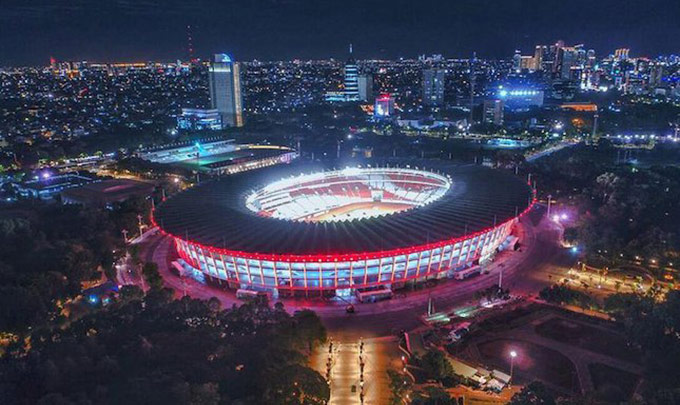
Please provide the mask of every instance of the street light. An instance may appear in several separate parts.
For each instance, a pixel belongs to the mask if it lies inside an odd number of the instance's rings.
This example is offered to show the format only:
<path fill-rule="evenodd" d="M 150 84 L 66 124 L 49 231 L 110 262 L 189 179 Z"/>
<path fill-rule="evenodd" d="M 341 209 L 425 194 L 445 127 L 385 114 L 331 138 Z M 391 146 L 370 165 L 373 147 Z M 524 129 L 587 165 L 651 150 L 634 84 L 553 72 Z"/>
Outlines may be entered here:
<path fill-rule="evenodd" d="M 509 386 L 512 382 L 514 367 L 514 360 L 517 356 L 517 352 L 515 350 L 511 350 L 509 354 L 510 354 L 511 362 Z"/>

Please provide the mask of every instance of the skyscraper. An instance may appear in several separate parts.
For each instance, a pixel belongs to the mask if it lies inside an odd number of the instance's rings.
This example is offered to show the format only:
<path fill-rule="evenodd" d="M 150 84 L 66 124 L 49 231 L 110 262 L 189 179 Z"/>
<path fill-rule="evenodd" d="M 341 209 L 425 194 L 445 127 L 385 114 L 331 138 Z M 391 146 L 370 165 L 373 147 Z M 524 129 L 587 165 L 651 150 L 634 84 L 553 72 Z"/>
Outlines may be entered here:
<path fill-rule="evenodd" d="M 521 61 L 522 57 L 521 52 L 520 50 L 515 50 L 515 52 L 513 56 L 513 65 L 512 67 L 513 71 L 518 72 L 521 70 Z"/>
<path fill-rule="evenodd" d="M 571 71 L 572 67 L 578 66 L 579 50 L 574 47 L 560 47 L 558 50 L 553 68 L 556 73 L 558 78 L 568 80 L 572 78 Z"/>
<path fill-rule="evenodd" d="M 430 105 L 438 106 L 444 104 L 445 75 L 446 71 L 442 69 L 424 69 L 422 82 L 423 90 L 423 104 Z"/>
<path fill-rule="evenodd" d="M 358 96 L 361 101 L 368 101 L 372 99 L 373 95 L 372 96 L 373 90 L 373 79 L 372 75 L 362 75 L 358 77 Z"/>
<path fill-rule="evenodd" d="M 223 128 L 231 126 L 240 127 L 244 124 L 241 84 L 240 77 L 240 63 L 234 62 L 227 54 L 215 54 L 214 59 L 209 68 L 209 80 L 211 104 L 212 108 L 218 111 L 222 119 Z"/>
<path fill-rule="evenodd" d="M 359 101 L 358 74 L 358 68 L 356 62 L 352 56 L 352 46 L 351 43 L 349 49 L 350 55 L 345 65 L 344 72 L 344 87 L 345 101 Z"/>
<path fill-rule="evenodd" d="M 484 100 L 483 111 L 483 122 L 501 126 L 503 123 L 503 112 L 504 105 L 503 100 L 497 99 Z"/>
<path fill-rule="evenodd" d="M 533 63 L 533 70 L 538 71 L 539 71 L 543 70 L 544 54 L 545 56 L 548 52 L 548 47 L 546 46 L 537 45 L 535 48 L 534 58 Z"/>
<path fill-rule="evenodd" d="M 617 60 L 622 61 L 627 60 L 629 57 L 629 49 L 627 48 L 620 48 L 615 50 L 614 58 Z"/>

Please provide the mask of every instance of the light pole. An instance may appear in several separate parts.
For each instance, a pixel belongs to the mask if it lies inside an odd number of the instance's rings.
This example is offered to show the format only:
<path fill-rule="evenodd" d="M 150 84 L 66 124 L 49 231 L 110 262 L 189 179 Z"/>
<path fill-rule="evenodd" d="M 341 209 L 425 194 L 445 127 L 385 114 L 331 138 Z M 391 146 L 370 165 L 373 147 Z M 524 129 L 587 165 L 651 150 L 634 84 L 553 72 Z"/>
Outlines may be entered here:
<path fill-rule="evenodd" d="M 143 218 L 141 214 L 139 214 L 137 215 L 138 221 L 139 230 L 140 236 L 140 240 L 143 234 L 143 228 L 144 226 L 142 222 L 142 218 Z"/>
<path fill-rule="evenodd" d="M 517 356 L 517 352 L 514 350 L 513 350 L 509 352 L 511 360 L 510 376 L 509 385 L 511 385 L 513 377 L 514 367 L 514 361 Z"/>

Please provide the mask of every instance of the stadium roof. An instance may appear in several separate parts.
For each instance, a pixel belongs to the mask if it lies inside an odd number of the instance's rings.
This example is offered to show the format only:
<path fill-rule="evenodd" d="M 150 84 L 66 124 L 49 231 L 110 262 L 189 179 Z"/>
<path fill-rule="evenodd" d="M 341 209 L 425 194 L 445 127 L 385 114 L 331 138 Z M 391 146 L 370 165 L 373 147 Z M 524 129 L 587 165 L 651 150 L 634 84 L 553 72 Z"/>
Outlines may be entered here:
<path fill-rule="evenodd" d="M 345 162 L 298 162 L 241 173 L 212 180 L 173 196 L 158 206 L 154 214 L 155 221 L 164 231 L 177 237 L 203 245 L 246 253 L 268 255 L 319 255 L 360 254 L 413 247 L 447 241 L 480 232 L 511 219 L 525 211 L 531 204 L 531 189 L 523 180 L 500 171 L 474 165 L 458 165 L 443 161 L 372 160 Z M 274 181 L 291 176 L 359 165 L 418 168 L 449 175 L 453 184 L 443 197 L 425 206 L 384 216 L 333 222 L 304 222 L 261 217 L 246 207 L 245 200 L 250 193 Z"/>

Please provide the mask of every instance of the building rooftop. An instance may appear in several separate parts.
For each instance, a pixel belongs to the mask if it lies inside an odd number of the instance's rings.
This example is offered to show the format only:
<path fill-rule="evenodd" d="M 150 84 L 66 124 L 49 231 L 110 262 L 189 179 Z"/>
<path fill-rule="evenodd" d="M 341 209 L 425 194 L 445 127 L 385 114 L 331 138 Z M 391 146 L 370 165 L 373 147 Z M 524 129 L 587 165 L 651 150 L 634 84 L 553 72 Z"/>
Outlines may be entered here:
<path fill-rule="evenodd" d="M 173 196 L 158 206 L 154 214 L 155 221 L 165 232 L 196 243 L 235 251 L 257 254 L 322 255 L 358 254 L 448 242 L 483 231 L 509 220 L 524 212 L 532 203 L 532 191 L 525 181 L 500 171 L 474 165 L 458 165 L 445 161 L 372 160 L 336 163 L 300 162 L 245 172 L 213 180 Z M 261 216 L 246 207 L 246 198 L 254 192 L 275 181 L 288 177 L 358 165 L 363 165 L 417 168 L 446 175 L 451 179 L 451 186 L 442 197 L 426 205 L 384 216 L 338 221 L 309 222 L 270 218 Z"/>
<path fill-rule="evenodd" d="M 68 203 L 76 203 L 90 205 L 105 206 L 112 203 L 123 201 L 134 196 L 147 196 L 151 194 L 155 186 L 154 184 L 150 183 L 127 179 L 110 179 L 84 185 L 66 190 L 61 193 L 63 202 Z"/>

